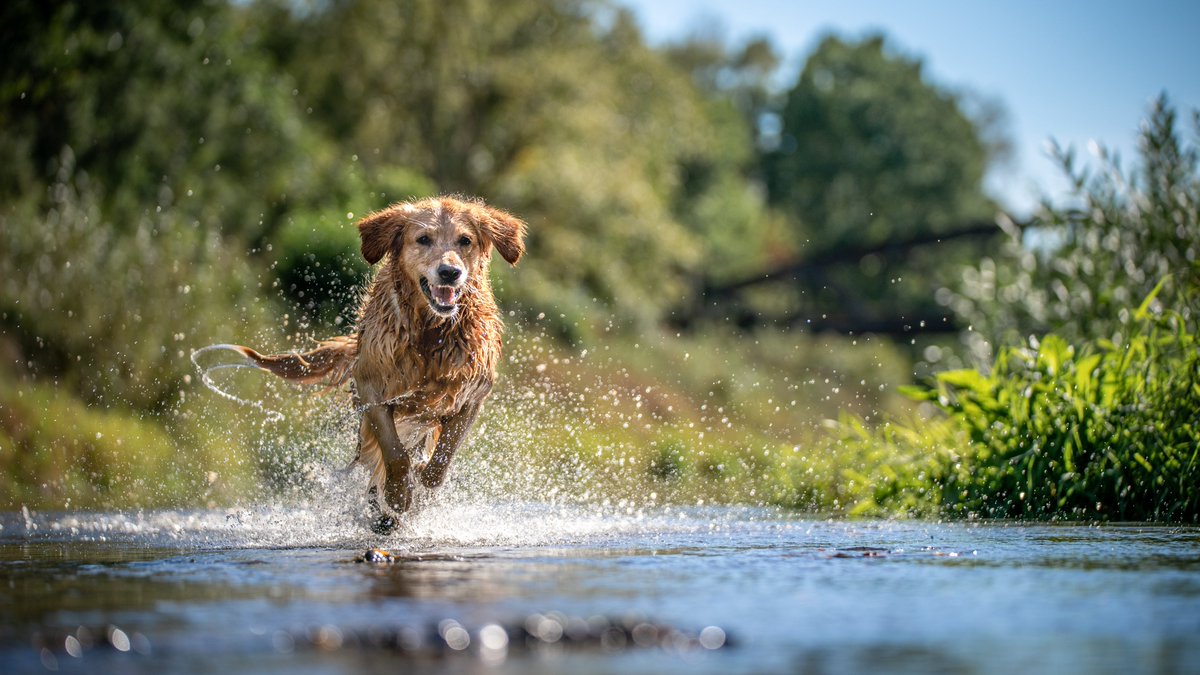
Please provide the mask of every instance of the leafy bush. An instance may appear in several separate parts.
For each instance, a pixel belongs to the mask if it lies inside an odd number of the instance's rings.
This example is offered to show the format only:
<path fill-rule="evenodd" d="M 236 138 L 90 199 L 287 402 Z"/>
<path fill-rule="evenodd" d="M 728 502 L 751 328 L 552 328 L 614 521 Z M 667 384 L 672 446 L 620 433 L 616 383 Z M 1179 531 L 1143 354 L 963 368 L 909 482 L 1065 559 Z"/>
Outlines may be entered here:
<path fill-rule="evenodd" d="M 931 403 L 948 415 L 949 427 L 936 423 L 927 430 L 900 427 L 910 437 L 896 445 L 894 430 L 882 432 L 877 444 L 890 450 L 874 465 L 875 503 L 893 509 L 939 510 L 944 514 L 1045 519 L 1072 518 L 1177 521 L 1196 521 L 1200 514 L 1200 428 L 1195 412 L 1200 409 L 1200 363 L 1195 320 L 1172 310 L 1156 316 L 1148 311 L 1161 286 L 1132 314 L 1137 323 L 1129 338 L 1119 343 L 1103 339 L 1073 345 L 1055 334 L 1001 350 L 989 375 L 966 369 L 940 373 L 932 385 L 906 389 L 913 398 Z M 922 446 L 934 448 L 924 461 L 894 450 Z M 890 481 L 880 476 L 889 472 L 907 477 Z M 911 500 L 914 485 L 924 490 L 920 499 Z"/>
<path fill-rule="evenodd" d="M 1113 337 L 1133 321 L 1132 309 L 1168 273 L 1181 289 L 1200 289 L 1200 173 L 1196 170 L 1200 149 L 1182 138 L 1173 109 L 1165 96 L 1159 97 L 1142 127 L 1139 145 L 1140 162 L 1134 172 L 1126 172 L 1108 152 L 1099 148 L 1100 165 L 1092 170 L 1079 166 L 1072 150 L 1056 149 L 1057 158 L 1074 187 L 1072 208 L 1044 207 L 1032 242 L 1011 241 L 999 256 L 985 257 L 977 267 L 965 270 L 959 290 L 940 290 L 937 297 L 975 328 L 968 336 L 977 355 L 986 363 L 992 345 L 1012 344 L 1031 334 L 1054 333 L 1070 341 Z M 1200 311 L 1200 293 L 1181 293 L 1177 310 L 1187 318 Z M 1200 132 L 1200 116 L 1193 124 Z"/>
<path fill-rule="evenodd" d="M 116 409 L 97 409 L 52 385 L 16 381 L 0 370 L 0 510 L 11 510 L 26 506 L 33 508 L 115 508 L 211 505 L 244 491 L 252 477 L 247 466 L 238 466 L 239 453 L 227 436 L 199 442 L 167 420 Z M 246 429 L 225 412 L 221 427 Z"/>
<path fill-rule="evenodd" d="M 114 228 L 124 230 L 154 206 L 178 212 L 179 220 L 255 242 L 268 235 L 292 202 L 320 185 L 313 153 L 321 144 L 308 129 L 289 73 L 271 70 L 256 41 L 262 29 L 246 24 L 242 3 L 198 1 L 163 3 L 66 0 L 52 3 L 11 2 L 0 5 L 0 40 L 5 46 L 5 57 L 0 63 L 0 200 L 35 194 L 55 180 L 55 162 L 64 148 L 71 147 L 80 172 L 91 176 L 99 188 L 95 196 Z"/>
<path fill-rule="evenodd" d="M 32 377 L 53 378 L 89 402 L 145 410 L 163 410 L 176 401 L 178 392 L 193 371 L 186 352 L 209 343 L 244 340 L 270 332 L 269 307 L 263 303 L 262 275 L 236 247 L 230 245 L 214 232 L 191 225 L 172 210 L 146 215 L 118 227 L 107 218 L 86 181 L 75 176 L 68 152 L 56 183 L 49 188 L 52 209 L 40 213 L 34 199 L 25 200 L 0 213 L 0 267 L 8 271 L 0 281 L 0 340 L 20 355 L 14 361 Z"/>

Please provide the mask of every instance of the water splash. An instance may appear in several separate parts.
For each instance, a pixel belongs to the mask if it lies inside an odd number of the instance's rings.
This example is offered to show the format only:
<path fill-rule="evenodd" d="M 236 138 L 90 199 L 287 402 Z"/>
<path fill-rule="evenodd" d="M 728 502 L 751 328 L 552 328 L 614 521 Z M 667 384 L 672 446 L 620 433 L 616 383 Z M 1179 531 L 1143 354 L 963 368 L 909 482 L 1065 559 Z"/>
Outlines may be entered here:
<path fill-rule="evenodd" d="M 628 381 L 628 371 L 605 361 L 590 364 L 587 349 L 577 354 L 550 352 L 544 335 L 533 334 L 507 344 L 507 371 L 451 470 L 449 482 L 435 494 L 418 494 L 416 511 L 406 515 L 399 533 L 381 543 L 390 547 L 554 545 L 622 534 L 652 533 L 679 527 L 711 528 L 712 522 L 684 518 L 664 505 L 687 498 L 692 505 L 737 500 L 725 475 L 728 452 L 712 452 L 712 477 L 702 476 L 713 495 L 671 494 L 681 483 L 673 466 L 659 467 L 654 463 L 675 450 L 655 444 L 664 432 L 678 443 L 695 443 L 701 457 L 719 441 L 691 428 L 692 417 L 673 414 L 670 399 L 660 401 L 646 382 Z M 297 396 L 295 401 L 235 394 L 213 378 L 219 371 L 260 369 L 230 344 L 218 344 L 193 351 L 192 359 L 205 386 L 221 397 L 262 413 L 264 423 L 287 424 L 258 441 L 259 491 L 246 502 L 228 510 L 163 512 L 94 522 L 61 520 L 59 528 L 75 528 L 84 536 L 129 536 L 173 546 L 275 547 L 380 545 L 381 540 L 367 530 L 371 519 L 365 498 L 366 472 L 341 468 L 352 453 L 361 412 L 338 399 Z M 205 365 L 207 353 L 235 352 L 238 361 Z M 727 426 L 726 411 L 716 405 L 713 419 Z M 705 423 L 705 402 L 693 402 Z M 301 390 L 280 384 L 274 393 Z M 269 388 L 279 384 L 268 376 L 263 383 Z M 608 435 L 614 425 L 628 432 Z"/>
<path fill-rule="evenodd" d="M 201 381 L 208 389 L 225 399 L 257 409 L 265 415 L 268 422 L 281 422 L 285 420 L 284 413 L 266 407 L 261 401 L 242 398 L 227 391 L 216 384 L 212 377 L 212 373 L 227 370 L 241 370 L 248 369 L 268 373 L 242 355 L 240 351 L 236 345 L 223 343 L 211 345 L 192 351 L 190 358 L 200 374 Z M 239 360 L 234 363 L 221 363 L 205 366 L 200 363 L 200 357 L 204 354 L 218 351 L 231 352 L 238 354 Z"/>
<path fill-rule="evenodd" d="M 14 537 L 28 541 L 60 541 L 132 545 L 149 548 L 194 549 L 299 549 L 330 548 L 357 550 L 376 546 L 403 553 L 447 549 L 577 546 L 617 540 L 654 539 L 670 535 L 719 533 L 736 523 L 775 521 L 779 514 L 763 509 L 725 507 L 701 509 L 663 507 L 626 516 L 596 505 L 557 505 L 519 501 L 488 503 L 438 499 L 409 514 L 398 532 L 384 537 L 371 533 L 359 499 L 332 499 L 326 494 L 303 503 L 263 503 L 223 509 L 120 512 L 30 513 L 20 522 L 4 522 L 0 538 Z"/>

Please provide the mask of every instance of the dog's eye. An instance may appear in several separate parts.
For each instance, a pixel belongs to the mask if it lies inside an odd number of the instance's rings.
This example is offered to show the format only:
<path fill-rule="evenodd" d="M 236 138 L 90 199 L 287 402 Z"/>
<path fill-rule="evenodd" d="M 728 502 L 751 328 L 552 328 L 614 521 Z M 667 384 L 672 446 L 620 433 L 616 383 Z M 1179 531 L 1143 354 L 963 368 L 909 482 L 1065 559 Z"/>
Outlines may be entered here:
<path fill-rule="evenodd" d="M 463 236 L 459 238 L 458 243 L 459 246 L 464 247 L 469 246 L 472 242 L 471 238 L 467 236 Z"/>
<path fill-rule="evenodd" d="M 416 243 L 423 246 L 428 246 L 433 242 L 430 236 L 423 234 L 416 238 Z"/>

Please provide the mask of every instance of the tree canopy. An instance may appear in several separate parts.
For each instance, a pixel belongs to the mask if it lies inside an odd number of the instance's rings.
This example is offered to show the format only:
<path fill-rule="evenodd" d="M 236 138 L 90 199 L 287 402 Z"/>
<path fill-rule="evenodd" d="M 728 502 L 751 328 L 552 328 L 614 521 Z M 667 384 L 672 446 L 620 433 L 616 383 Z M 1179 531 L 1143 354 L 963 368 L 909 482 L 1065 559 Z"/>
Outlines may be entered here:
<path fill-rule="evenodd" d="M 895 50 L 880 35 L 853 42 L 829 35 L 808 58 L 796 82 L 775 106 L 766 105 L 757 112 L 763 119 L 761 170 L 770 205 L 785 225 L 787 252 L 756 278 L 754 271 L 729 284 L 715 283 L 724 304 L 735 303 L 742 322 L 824 325 L 840 330 L 890 330 L 932 322 L 944 325 L 945 313 L 934 301 L 935 290 L 948 282 L 980 248 L 957 237 L 964 229 L 975 230 L 995 216 L 997 208 L 983 191 L 983 174 L 998 150 L 982 120 L 973 120 L 965 97 L 928 81 L 921 62 Z M 937 245 L 936 250 L 898 245 L 910 241 L 935 241 L 941 233 L 960 241 Z M 732 289 L 738 289 L 738 302 L 730 299 Z M 861 250 L 850 258 L 840 253 Z"/>
<path fill-rule="evenodd" d="M 797 82 L 787 93 L 781 114 L 782 130 L 777 148 L 766 156 L 766 174 L 771 202 L 793 216 L 805 239 L 818 247 L 865 241 L 878 242 L 895 235 L 949 229 L 971 219 L 991 216 L 994 208 L 981 189 L 990 157 L 979 127 L 966 115 L 960 96 L 927 81 L 921 62 L 894 51 L 879 35 L 854 44 L 832 36 L 824 39 L 807 61 Z"/>

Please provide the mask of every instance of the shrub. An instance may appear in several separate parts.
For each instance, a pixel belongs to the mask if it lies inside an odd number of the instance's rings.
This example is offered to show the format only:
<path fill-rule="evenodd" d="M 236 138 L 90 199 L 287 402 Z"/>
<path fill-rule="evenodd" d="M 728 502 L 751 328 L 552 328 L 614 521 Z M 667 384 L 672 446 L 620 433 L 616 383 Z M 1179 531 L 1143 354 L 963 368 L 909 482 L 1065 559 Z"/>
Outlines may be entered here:
<path fill-rule="evenodd" d="M 1158 99 L 1142 127 L 1139 144 L 1139 163 L 1132 173 L 1122 169 L 1116 158 L 1100 147 L 1098 167 L 1080 167 L 1072 150 L 1055 148 L 1058 160 L 1075 189 L 1069 208 L 1045 206 L 1030 242 L 1011 241 L 1000 256 L 984 258 L 977 268 L 966 269 L 958 292 L 940 290 L 937 297 L 952 308 L 973 331 L 965 335 L 986 363 L 991 345 L 1011 344 L 1031 334 L 1054 333 L 1070 341 L 1104 338 L 1111 339 L 1133 322 L 1132 309 L 1166 274 L 1173 274 L 1180 289 L 1200 289 L 1200 148 L 1182 138 L 1175 112 L 1164 95 Z M 1180 293 L 1177 311 L 1186 316 L 1200 312 L 1200 293 Z M 1193 125 L 1200 132 L 1199 115 Z"/>
<path fill-rule="evenodd" d="M 213 505 L 243 491 L 251 477 L 235 460 L 240 453 L 227 442 L 195 443 L 167 420 L 116 409 L 98 409 L 50 384 L 14 381 L 7 373 L 0 372 L 0 510 L 11 510 L 26 506 L 37 509 L 118 508 Z M 229 427 L 229 416 L 221 421 Z"/>
<path fill-rule="evenodd" d="M 54 378 L 88 402 L 145 410 L 164 410 L 173 403 L 192 371 L 187 351 L 214 342 L 235 342 L 270 333 L 269 307 L 262 302 L 263 274 L 252 266 L 241 251 L 220 237 L 180 218 L 176 212 L 146 213 L 133 223 L 113 225 L 84 179 L 75 177 L 68 152 L 57 182 L 50 187 L 52 208 L 41 213 L 35 200 L 21 201 L 0 214 L 0 267 L 8 271 L 0 282 L 0 336 L 21 354 L 16 360 L 34 377 Z"/>
<path fill-rule="evenodd" d="M 1054 334 L 1001 350 L 990 374 L 968 369 L 940 373 L 931 386 L 910 388 L 908 393 L 943 410 L 967 442 L 960 448 L 943 448 L 938 468 L 927 477 L 944 513 L 989 517 L 1118 519 L 1125 520 L 1196 521 L 1200 516 L 1200 427 L 1194 411 L 1200 410 L 1200 351 L 1197 344 L 1196 319 L 1171 310 L 1153 316 L 1148 309 L 1162 288 L 1161 284 L 1133 314 L 1137 328 L 1119 342 L 1102 339 L 1072 345 Z"/>

